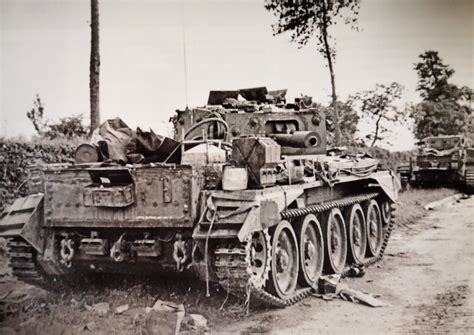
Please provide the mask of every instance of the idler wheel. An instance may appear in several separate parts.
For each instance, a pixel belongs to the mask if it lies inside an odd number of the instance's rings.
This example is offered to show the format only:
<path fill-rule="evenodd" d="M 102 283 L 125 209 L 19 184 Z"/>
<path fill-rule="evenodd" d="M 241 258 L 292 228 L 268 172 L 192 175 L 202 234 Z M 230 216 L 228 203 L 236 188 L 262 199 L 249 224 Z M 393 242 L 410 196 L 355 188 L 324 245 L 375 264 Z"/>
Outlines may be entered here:
<path fill-rule="evenodd" d="M 267 229 L 266 230 L 254 232 L 248 242 L 247 247 L 248 264 L 250 265 L 249 270 L 251 274 L 250 280 L 251 280 L 254 287 L 258 288 L 262 288 L 267 280 L 270 269 L 271 255 L 270 238 Z"/>
<path fill-rule="evenodd" d="M 346 213 L 347 214 L 346 218 L 349 223 L 347 226 L 347 232 L 349 243 L 348 254 L 349 262 L 359 264 L 364 260 L 367 246 L 367 242 L 366 221 L 364 215 L 363 209 L 359 204 L 355 204 L 348 209 Z"/>
<path fill-rule="evenodd" d="M 279 223 L 272 231 L 271 236 L 272 236 L 271 241 L 272 242 L 271 251 L 272 258 L 271 263 L 271 275 L 269 279 L 269 291 L 280 298 L 285 298 L 291 295 L 295 290 L 297 283 L 299 266 L 298 247 L 296 236 L 294 230 L 289 222 L 284 220 Z"/>
<path fill-rule="evenodd" d="M 375 200 L 371 200 L 366 206 L 366 214 L 367 236 L 368 245 L 367 252 L 367 256 L 377 256 L 379 252 L 382 245 L 382 235 L 383 231 L 382 222 L 382 218 L 379 206 Z"/>
<path fill-rule="evenodd" d="M 325 266 L 328 272 L 333 273 L 342 273 L 346 264 L 347 252 L 347 238 L 345 224 L 343 216 L 341 212 L 338 208 L 334 208 L 326 215 L 326 223 L 323 227 L 323 234 L 325 241 L 326 248 L 325 253 Z"/>
<path fill-rule="evenodd" d="M 311 214 L 305 216 L 302 222 L 298 222 L 296 231 L 298 239 L 300 264 L 299 283 L 305 286 L 313 286 L 317 281 L 321 275 L 324 261 L 324 244 L 322 232 L 320 224 L 315 215 Z"/>

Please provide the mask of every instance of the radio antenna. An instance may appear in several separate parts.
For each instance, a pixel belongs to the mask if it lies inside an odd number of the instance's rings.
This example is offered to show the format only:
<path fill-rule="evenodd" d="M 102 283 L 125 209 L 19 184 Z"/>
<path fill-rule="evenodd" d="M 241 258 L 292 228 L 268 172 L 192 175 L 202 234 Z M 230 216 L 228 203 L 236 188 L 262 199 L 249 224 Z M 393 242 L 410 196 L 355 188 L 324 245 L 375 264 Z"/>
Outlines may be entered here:
<path fill-rule="evenodd" d="M 181 10 L 182 32 L 183 52 L 184 73 L 185 89 L 185 93 L 186 109 L 188 109 L 188 96 L 187 75 L 187 67 L 186 46 L 186 38 L 185 29 L 184 8 L 184 1 L 185 0 L 181 1 Z"/>

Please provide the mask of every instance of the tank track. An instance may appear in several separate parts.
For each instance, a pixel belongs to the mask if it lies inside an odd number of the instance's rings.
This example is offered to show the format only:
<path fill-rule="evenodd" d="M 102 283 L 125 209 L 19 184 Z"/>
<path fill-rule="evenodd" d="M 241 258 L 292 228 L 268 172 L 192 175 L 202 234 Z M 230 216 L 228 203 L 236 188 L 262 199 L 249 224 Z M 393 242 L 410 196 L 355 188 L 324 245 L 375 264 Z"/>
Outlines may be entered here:
<path fill-rule="evenodd" d="M 216 258 L 214 265 L 217 269 L 216 274 L 219 279 L 219 284 L 230 293 L 244 300 L 248 306 L 250 296 L 256 303 L 282 308 L 296 303 L 307 297 L 313 291 L 310 287 L 297 290 L 292 296 L 285 299 L 281 299 L 272 295 L 262 288 L 256 287 L 250 282 L 250 274 L 248 270 L 246 250 L 246 243 L 239 243 L 239 241 L 235 241 L 235 247 L 231 248 L 217 248 L 214 253 Z"/>
<path fill-rule="evenodd" d="M 405 174 L 401 174 L 400 176 L 400 180 L 401 186 L 403 190 L 406 190 L 410 182 L 409 180 L 409 176 Z"/>
<path fill-rule="evenodd" d="M 474 167 L 473 165 L 469 165 L 466 167 L 465 178 L 465 184 L 466 188 L 469 193 L 474 193 Z"/>
<path fill-rule="evenodd" d="M 410 167 L 408 166 L 401 166 L 403 167 L 399 167 L 397 171 L 400 177 L 401 186 L 404 191 L 409 185 L 410 181 Z"/>
<path fill-rule="evenodd" d="M 29 284 L 36 285 L 42 284 L 44 277 L 41 269 L 36 260 L 36 252 L 30 244 L 21 238 L 13 238 L 8 241 L 7 246 L 9 250 L 10 262 L 9 264 L 13 275 L 20 280 Z"/>
<path fill-rule="evenodd" d="M 257 304 L 279 308 L 283 308 L 294 304 L 308 297 L 316 288 L 310 287 L 300 288 L 295 291 L 293 295 L 284 299 L 275 296 L 268 292 L 263 288 L 252 285 L 250 278 L 251 273 L 249 267 L 246 252 L 246 242 L 241 243 L 236 239 L 229 247 L 225 248 L 217 247 L 214 251 L 214 266 L 216 270 L 216 274 L 219 280 L 219 284 L 229 292 L 245 301 L 246 309 L 250 304 L 250 299 Z M 288 210 L 281 213 L 282 219 L 291 219 L 303 216 L 308 214 L 324 212 L 337 207 L 339 208 L 348 206 L 378 197 L 379 193 L 372 193 L 368 194 L 355 196 L 318 205 L 305 208 Z M 394 207 L 392 204 L 391 209 L 391 217 L 390 221 L 386 227 L 380 251 L 378 255 L 367 259 L 360 264 L 349 264 L 341 274 L 341 277 L 347 277 L 350 273 L 352 266 L 365 267 L 371 266 L 382 259 L 393 229 L 395 224 L 394 217 Z"/>

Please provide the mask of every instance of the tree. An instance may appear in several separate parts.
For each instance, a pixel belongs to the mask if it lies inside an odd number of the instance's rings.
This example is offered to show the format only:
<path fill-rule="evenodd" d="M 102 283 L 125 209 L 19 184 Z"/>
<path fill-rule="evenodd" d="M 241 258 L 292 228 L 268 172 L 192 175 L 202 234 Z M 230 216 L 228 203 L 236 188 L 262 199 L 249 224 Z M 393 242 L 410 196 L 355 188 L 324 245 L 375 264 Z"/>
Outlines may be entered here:
<path fill-rule="evenodd" d="M 27 114 L 28 119 L 31 121 L 36 131 L 40 136 L 42 135 L 44 130 L 45 124 L 43 121 L 44 111 L 44 107 L 42 102 L 38 94 L 36 94 L 36 96 L 34 100 L 33 101 L 34 106 Z"/>
<path fill-rule="evenodd" d="M 357 131 L 358 123 L 360 118 L 357 112 L 354 108 L 354 101 L 349 98 L 348 100 L 344 101 L 336 101 L 337 107 L 336 105 L 337 110 L 341 112 L 339 120 L 341 139 L 342 143 L 353 146 L 357 145 L 357 141 L 355 137 Z M 323 107 L 326 115 L 326 121 L 328 133 L 328 144 L 333 145 L 335 141 L 335 130 L 334 113 L 333 102 L 327 107 Z"/>
<path fill-rule="evenodd" d="M 429 50 L 419 55 L 420 61 L 414 64 L 414 69 L 417 73 L 418 77 L 418 82 L 417 89 L 423 99 L 420 103 L 413 105 L 409 107 L 410 116 L 415 120 L 415 138 L 422 139 L 428 136 L 449 135 L 458 134 L 463 131 L 465 120 L 465 114 L 472 112 L 468 104 L 473 91 L 467 87 L 462 87 L 449 83 L 449 80 L 455 72 L 449 65 L 444 64 L 437 51 Z"/>
<path fill-rule="evenodd" d="M 367 139 L 371 140 L 370 151 L 373 148 L 376 142 L 382 139 L 381 135 L 389 131 L 388 124 L 392 124 L 397 123 L 403 120 L 405 116 L 405 110 L 397 108 L 394 104 L 396 100 L 400 99 L 404 89 L 403 86 L 396 82 L 392 82 L 390 85 L 376 84 L 375 89 L 371 90 L 363 91 L 355 95 L 354 98 L 360 105 L 360 109 L 364 117 L 368 118 L 374 122 L 374 129 L 371 133 L 367 135 Z"/>
<path fill-rule="evenodd" d="M 415 137 L 420 140 L 428 136 L 449 135 L 459 134 L 463 132 L 465 121 L 465 114 L 469 112 L 469 108 L 460 104 L 456 101 L 446 99 L 438 102 L 426 100 L 409 107 L 410 116 L 414 119 L 415 128 L 414 131 Z"/>
<path fill-rule="evenodd" d="M 42 138 L 54 139 L 59 138 L 71 139 L 77 137 L 82 137 L 86 135 L 87 131 L 82 122 L 84 117 L 81 115 L 74 115 L 70 117 L 61 118 L 58 122 L 54 123 L 44 121 L 44 105 L 37 93 L 34 102 L 34 106 L 27 114 L 28 118 L 32 123 L 39 136 Z"/>
<path fill-rule="evenodd" d="M 326 59 L 330 75 L 332 93 L 331 94 L 334 116 L 335 138 L 335 146 L 340 145 L 341 134 L 339 120 L 339 113 L 337 101 L 335 72 L 334 67 L 336 52 L 334 48 L 331 44 L 332 37 L 329 31 L 331 27 L 341 20 L 355 28 L 359 7 L 359 0 L 329 0 L 307 1 L 295 1 L 265 0 L 265 8 L 278 18 L 278 22 L 272 26 L 275 35 L 291 32 L 291 41 L 297 43 L 301 47 L 306 45 L 310 40 L 312 36 L 316 36 L 316 43 L 317 51 Z"/>
<path fill-rule="evenodd" d="M 100 107 L 99 103 L 100 83 L 100 65 L 99 42 L 99 7 L 98 0 L 91 0 L 91 43 L 90 66 L 90 81 L 89 85 L 90 91 L 90 120 L 91 122 L 90 129 L 91 134 L 100 125 Z"/>
<path fill-rule="evenodd" d="M 418 75 L 417 91 L 419 91 L 422 98 L 431 101 L 438 101 L 452 97 L 456 87 L 448 84 L 448 79 L 453 75 L 455 71 L 447 65 L 444 64 L 437 51 L 428 50 L 419 55 L 420 61 L 414 64 L 414 68 Z"/>

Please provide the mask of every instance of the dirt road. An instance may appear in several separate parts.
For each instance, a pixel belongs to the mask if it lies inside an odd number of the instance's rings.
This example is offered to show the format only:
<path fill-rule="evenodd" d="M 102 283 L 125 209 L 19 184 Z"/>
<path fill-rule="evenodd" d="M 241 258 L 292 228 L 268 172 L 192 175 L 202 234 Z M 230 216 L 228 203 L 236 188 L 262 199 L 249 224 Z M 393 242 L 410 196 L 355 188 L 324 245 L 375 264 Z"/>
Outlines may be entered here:
<path fill-rule="evenodd" d="M 63 286 L 49 292 L 18 282 L 7 276 L 2 279 L 1 272 L 7 259 L 0 257 L 0 300 L 5 292 L 14 292 L 41 299 L 30 306 L 27 312 L 13 315 L 0 324 L 0 335 L 6 329 L 13 329 L 19 334 L 144 334 L 145 306 L 152 306 L 156 299 L 184 303 L 187 312 L 203 314 L 209 321 L 211 334 L 248 334 L 252 333 L 283 334 L 415 334 L 474 333 L 473 261 L 474 251 L 474 197 L 437 209 L 420 221 L 416 218 L 426 213 L 421 208 L 427 202 L 453 193 L 445 191 L 430 192 L 420 190 L 401 194 L 399 226 L 392 236 L 384 260 L 376 266 L 369 269 L 364 277 L 344 281 L 352 288 L 378 295 L 387 307 L 373 308 L 336 299 L 328 302 L 313 296 L 287 309 L 274 309 L 265 311 L 252 309 L 250 316 L 244 316 L 240 302 L 212 286 L 211 298 L 206 298 L 202 283 L 198 281 L 150 278 L 94 277 Z M 125 304 L 130 304 L 130 310 L 122 314 L 109 313 L 104 317 L 88 310 L 87 305 L 108 301 L 112 308 Z"/>
<path fill-rule="evenodd" d="M 288 309 L 266 311 L 250 317 L 245 320 L 228 324 L 218 325 L 212 329 L 216 334 L 229 333 L 247 333 L 264 332 L 274 334 L 350 334 L 380 334 L 389 333 L 440 334 L 451 333 L 455 334 L 474 333 L 474 298 L 472 293 L 474 285 L 474 196 L 458 203 L 445 206 L 437 209 L 409 230 L 405 229 L 394 232 L 384 259 L 378 266 L 372 269 L 362 278 L 346 280 L 350 287 L 374 294 L 380 295 L 380 300 L 388 304 L 388 307 L 372 308 L 338 299 L 328 302 L 314 297 Z"/>

